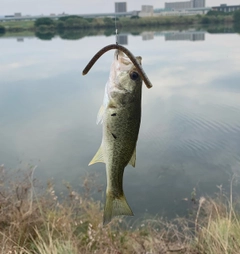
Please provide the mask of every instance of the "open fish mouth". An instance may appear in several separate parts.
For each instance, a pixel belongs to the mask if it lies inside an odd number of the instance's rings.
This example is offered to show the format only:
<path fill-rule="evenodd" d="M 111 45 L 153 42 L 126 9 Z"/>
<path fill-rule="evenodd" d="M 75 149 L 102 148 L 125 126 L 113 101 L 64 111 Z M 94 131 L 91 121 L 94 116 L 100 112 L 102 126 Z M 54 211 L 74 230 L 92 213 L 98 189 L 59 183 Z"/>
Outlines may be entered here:
<path fill-rule="evenodd" d="M 141 66 L 138 62 L 135 56 L 126 48 L 118 44 L 111 44 L 104 47 L 95 54 L 84 69 L 82 73 L 84 75 L 86 75 L 95 63 L 102 55 L 110 50 L 115 49 L 116 49 L 125 53 L 132 62 L 136 69 L 138 71 L 141 78 L 144 82 L 148 89 L 152 87 L 152 85 L 149 79 Z"/>

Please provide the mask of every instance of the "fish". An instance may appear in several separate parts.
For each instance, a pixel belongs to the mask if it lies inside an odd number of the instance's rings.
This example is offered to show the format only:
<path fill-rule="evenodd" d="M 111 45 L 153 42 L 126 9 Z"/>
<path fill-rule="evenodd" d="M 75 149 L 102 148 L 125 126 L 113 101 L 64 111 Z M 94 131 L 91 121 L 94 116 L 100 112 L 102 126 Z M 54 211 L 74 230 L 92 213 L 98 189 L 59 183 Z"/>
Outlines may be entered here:
<path fill-rule="evenodd" d="M 101 56 L 103 54 L 111 49 L 115 49 L 114 60 L 112 64 L 108 81 L 105 88 L 103 103 L 97 115 L 97 124 L 102 123 L 102 141 L 99 149 L 89 164 L 90 165 L 97 163 L 105 163 L 106 167 L 107 184 L 103 220 L 103 225 L 110 223 L 113 217 L 124 215 L 133 216 L 133 213 L 126 199 L 123 189 L 123 176 L 125 167 L 129 164 L 135 167 L 136 163 L 136 148 L 140 126 L 141 118 L 141 108 L 142 86 L 142 80 L 149 89 L 153 86 L 141 66 L 142 60 L 141 56 L 134 57 L 130 51 L 124 47 L 118 44 L 110 44 L 95 54 L 83 71 L 83 75 L 87 74 L 90 69 Z"/>

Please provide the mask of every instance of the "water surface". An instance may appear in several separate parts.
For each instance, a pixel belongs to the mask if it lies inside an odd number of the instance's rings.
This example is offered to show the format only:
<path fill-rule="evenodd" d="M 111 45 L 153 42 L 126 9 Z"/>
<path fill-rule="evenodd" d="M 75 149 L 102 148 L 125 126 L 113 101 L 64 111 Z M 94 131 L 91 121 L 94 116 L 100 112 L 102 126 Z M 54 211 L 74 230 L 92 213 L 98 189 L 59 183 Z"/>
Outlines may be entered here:
<path fill-rule="evenodd" d="M 152 82 L 154 88 L 148 89 L 143 85 L 142 120 L 137 148 L 137 168 L 127 167 L 124 176 L 124 189 L 129 203 L 137 217 L 147 213 L 152 215 L 159 214 L 170 217 L 186 214 L 190 204 L 182 199 L 189 198 L 194 187 L 197 191 L 197 197 L 204 195 L 211 195 L 218 190 L 216 186 L 222 184 L 225 189 L 229 189 L 229 179 L 233 173 L 239 173 L 240 166 L 240 35 L 235 33 L 227 33 L 211 34 L 207 32 L 190 30 L 182 31 L 146 31 L 134 35 L 126 32 L 120 39 L 133 54 L 142 56 L 144 69 Z M 101 127 L 95 124 L 98 110 L 102 102 L 105 84 L 108 78 L 110 67 L 113 57 L 113 51 L 106 54 L 100 59 L 87 76 L 82 76 L 81 72 L 91 57 L 102 47 L 115 42 L 115 36 L 94 35 L 75 40 L 66 40 L 56 36 L 49 40 L 42 40 L 34 36 L 24 37 L 0 37 L 0 143 L 0 164 L 4 164 L 6 168 L 26 167 L 27 164 L 38 165 L 36 175 L 45 180 L 53 178 L 56 184 L 67 181 L 78 190 L 86 173 L 96 173 L 98 177 L 97 182 L 105 188 L 106 181 L 104 164 L 96 164 L 90 167 L 87 166 L 101 143 Z"/>

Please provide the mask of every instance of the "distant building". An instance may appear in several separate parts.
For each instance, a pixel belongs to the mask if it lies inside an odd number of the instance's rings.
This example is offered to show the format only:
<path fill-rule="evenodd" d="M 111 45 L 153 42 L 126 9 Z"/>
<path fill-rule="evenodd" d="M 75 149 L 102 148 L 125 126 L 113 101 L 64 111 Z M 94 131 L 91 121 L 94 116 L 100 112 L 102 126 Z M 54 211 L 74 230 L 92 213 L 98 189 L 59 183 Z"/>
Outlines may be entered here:
<path fill-rule="evenodd" d="M 21 17 L 22 16 L 21 13 L 14 13 L 14 17 Z"/>
<path fill-rule="evenodd" d="M 189 0 L 191 1 L 174 2 L 166 2 L 165 5 L 165 9 L 170 10 L 181 10 L 195 8 L 200 8 L 205 7 L 205 0 Z"/>
<path fill-rule="evenodd" d="M 139 14 L 140 17 L 153 16 L 154 10 L 153 11 L 153 6 L 151 5 L 142 5 L 141 12 Z"/>
<path fill-rule="evenodd" d="M 193 8 L 200 8 L 205 7 L 206 3 L 205 0 L 193 0 Z"/>
<path fill-rule="evenodd" d="M 125 2 L 115 2 L 115 13 L 126 12 L 127 12 L 127 3 Z"/>
<path fill-rule="evenodd" d="M 183 2 L 166 2 L 165 5 L 165 9 L 170 10 L 175 10 L 188 9 L 193 7 L 192 5 L 192 1 L 187 1 Z"/>
<path fill-rule="evenodd" d="M 221 4 L 220 6 L 216 6 L 212 7 L 212 10 L 217 11 L 228 12 L 232 12 L 238 10 L 240 10 L 240 5 L 235 5 L 229 6 L 226 4 Z"/>
<path fill-rule="evenodd" d="M 141 11 L 144 12 L 149 13 L 153 13 L 153 6 L 151 5 L 142 5 L 142 7 Z"/>
<path fill-rule="evenodd" d="M 14 15 L 6 15 L 3 17 L 8 18 L 14 18 Z"/>

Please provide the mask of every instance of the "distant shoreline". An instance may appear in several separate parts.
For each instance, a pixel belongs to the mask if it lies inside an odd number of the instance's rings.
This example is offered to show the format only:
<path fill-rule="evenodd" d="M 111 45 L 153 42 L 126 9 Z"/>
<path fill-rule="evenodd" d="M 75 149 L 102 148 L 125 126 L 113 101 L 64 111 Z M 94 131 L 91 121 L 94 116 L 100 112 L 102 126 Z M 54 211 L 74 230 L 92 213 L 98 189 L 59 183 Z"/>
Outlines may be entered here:
<path fill-rule="evenodd" d="M 101 18 L 91 19 L 83 18 L 75 16 L 70 16 L 66 18 L 62 18 L 54 21 L 48 18 L 41 18 L 35 21 L 12 21 L 0 22 L 0 34 L 6 33 L 14 33 L 26 31 L 29 31 L 41 33 L 51 32 L 68 29 L 66 30 L 72 29 L 76 30 L 79 29 L 83 30 L 88 29 L 108 29 L 113 28 L 115 31 L 115 24 L 114 19 L 110 18 Z M 225 24 L 234 24 L 234 17 L 233 13 L 227 15 L 223 13 L 216 15 L 208 15 L 176 16 L 143 17 L 139 18 L 138 16 L 130 18 L 124 17 L 117 19 L 117 25 L 119 29 L 132 28 L 143 27 L 141 28 L 158 27 L 156 28 L 173 26 L 175 27 L 182 26 L 200 25 Z M 43 22 L 39 22 L 40 19 Z"/>

